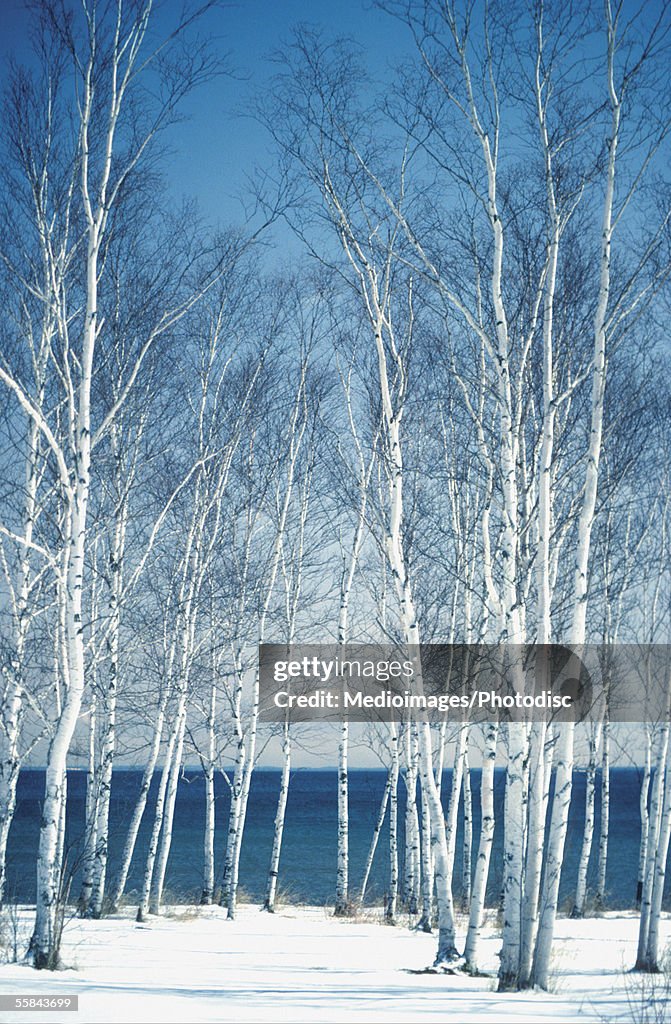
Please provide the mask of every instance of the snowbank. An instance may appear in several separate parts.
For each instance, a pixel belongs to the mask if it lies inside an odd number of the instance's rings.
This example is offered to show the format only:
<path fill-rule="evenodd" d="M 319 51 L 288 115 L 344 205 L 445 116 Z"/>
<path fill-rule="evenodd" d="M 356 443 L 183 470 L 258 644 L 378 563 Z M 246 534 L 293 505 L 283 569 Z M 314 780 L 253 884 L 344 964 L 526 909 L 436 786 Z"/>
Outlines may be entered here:
<path fill-rule="evenodd" d="M 634 961 L 637 921 L 633 913 L 580 921 L 558 920 L 553 992 L 498 995 L 494 990 L 495 978 L 411 973 L 431 964 L 436 939 L 400 926 L 390 929 L 374 918 L 357 921 L 334 919 L 323 908 L 289 907 L 271 916 L 252 906 L 242 906 L 235 922 L 228 922 L 221 908 L 176 908 L 139 926 L 129 912 L 97 922 L 74 919 L 67 924 L 62 957 L 69 968 L 56 973 L 38 972 L 20 964 L 0 967 L 0 994 L 79 995 L 79 1013 L 3 1012 L 3 1022 L 71 1022 L 75 1024 L 144 1021 L 242 1022 L 281 1021 L 407 1021 L 518 1022 L 626 1021 L 634 1019 L 628 1002 L 637 994 L 635 977 L 622 974 Z M 499 941 L 491 926 L 483 943 L 483 968 L 495 974 Z M 665 942 L 671 937 L 671 922 L 666 918 L 662 925 Z"/>

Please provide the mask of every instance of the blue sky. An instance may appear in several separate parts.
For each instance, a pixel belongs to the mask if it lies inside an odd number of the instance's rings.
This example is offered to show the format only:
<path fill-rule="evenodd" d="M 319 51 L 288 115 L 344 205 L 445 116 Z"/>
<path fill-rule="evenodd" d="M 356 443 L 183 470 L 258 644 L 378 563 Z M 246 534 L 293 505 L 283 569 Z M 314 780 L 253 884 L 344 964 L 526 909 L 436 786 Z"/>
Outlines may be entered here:
<path fill-rule="evenodd" d="M 261 127 L 244 114 L 253 95 L 266 88 L 273 69 L 267 59 L 268 54 L 289 38 L 293 26 L 302 21 L 321 26 L 331 35 L 350 35 L 365 48 L 373 74 L 380 74 L 410 51 L 409 37 L 394 19 L 374 8 L 370 0 L 241 0 L 237 4 L 223 1 L 218 9 L 209 12 L 203 26 L 223 53 L 228 53 L 236 76 L 222 78 L 197 91 L 184 108 L 189 119 L 173 130 L 170 140 L 172 152 L 168 176 L 177 195 L 196 196 L 202 213 L 211 224 L 239 223 L 243 216 L 241 200 L 247 175 L 271 158 L 270 143 Z M 24 0 L 0 0 L 0 49 L 5 69 L 8 55 L 13 54 L 20 60 L 29 54 L 28 28 L 31 18 Z M 160 34 L 160 21 L 171 26 L 182 8 L 182 0 L 161 0 L 154 27 Z"/>

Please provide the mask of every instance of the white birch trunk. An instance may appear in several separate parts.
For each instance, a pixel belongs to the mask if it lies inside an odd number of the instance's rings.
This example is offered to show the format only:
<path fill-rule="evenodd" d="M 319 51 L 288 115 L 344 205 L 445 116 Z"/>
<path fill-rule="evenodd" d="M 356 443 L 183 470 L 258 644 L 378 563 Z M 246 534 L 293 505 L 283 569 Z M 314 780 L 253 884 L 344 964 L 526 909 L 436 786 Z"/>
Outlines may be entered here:
<path fill-rule="evenodd" d="M 304 358 L 301 367 L 300 378 L 292 411 L 289 428 L 289 450 L 284 494 L 282 498 L 271 557 L 269 578 L 259 620 L 258 643 L 264 643 L 266 622 L 282 555 L 282 547 L 293 490 L 298 459 L 307 423 L 304 404 L 307 368 L 307 362 Z M 260 697 L 259 686 L 259 672 L 258 665 L 254 677 L 248 746 L 242 756 L 240 792 L 233 822 L 233 841 L 230 856 L 227 849 L 227 917 L 231 920 L 235 918 L 240 860 L 245 820 L 252 777 L 255 766 Z"/>
<path fill-rule="evenodd" d="M 97 229 L 89 233 L 87 267 L 87 294 L 80 388 L 75 430 L 75 484 L 69 507 L 69 548 L 67 554 L 66 580 L 59 588 L 65 616 L 67 670 L 66 685 L 62 709 L 48 750 L 45 787 L 37 866 L 37 886 L 36 917 L 31 947 L 35 967 L 52 969 L 58 967 L 59 951 L 57 947 L 56 916 L 61 880 L 62 865 L 58 856 L 60 823 L 65 796 L 63 783 L 66 776 L 68 753 L 80 710 L 84 689 L 83 595 L 87 517 L 90 483 L 91 437 L 90 398 L 93 355 L 97 330 L 98 238 Z"/>
<path fill-rule="evenodd" d="M 208 747 L 206 763 L 204 767 L 205 785 L 205 812 L 203 884 L 200 901 L 201 905 L 211 905 L 214 898 L 215 872 L 214 854 L 215 844 L 215 779 L 216 737 L 215 730 L 217 693 L 216 688 L 215 669 L 213 664 L 213 676 L 210 694 L 210 702 L 207 719 Z"/>
<path fill-rule="evenodd" d="M 331 178 L 327 161 L 322 166 L 323 177 L 322 188 L 346 255 L 354 271 L 374 337 L 387 462 L 389 510 L 385 533 L 385 550 L 397 593 L 404 641 L 414 653 L 415 682 L 420 688 L 422 683 L 421 665 L 417 658 L 420 636 L 404 549 L 403 526 L 403 460 L 401 440 L 401 423 L 406 383 L 406 366 L 396 344 L 390 306 L 391 290 L 391 270 L 394 260 L 393 244 L 389 246 L 380 273 L 374 254 L 369 258 L 362 242 L 358 238 Z M 419 723 L 420 783 L 425 790 L 431 819 L 431 839 L 437 897 L 439 938 L 436 962 L 442 962 L 456 957 L 455 929 L 443 812 L 434 774 L 431 732 L 429 722 L 422 719 Z M 408 334 L 413 330 L 412 282 L 408 284 Z M 387 359 L 387 344 L 394 364 L 390 372 Z"/>
<path fill-rule="evenodd" d="M 496 722 L 490 722 L 487 726 L 481 778 L 481 826 L 470 907 L 468 927 L 464 956 L 466 969 L 474 974 L 478 972 L 478 955 L 485 904 L 486 892 L 495 827 L 494 776 L 497 750 L 498 728 Z"/>
<path fill-rule="evenodd" d="M 358 460 L 357 477 L 359 504 L 354 534 L 348 564 L 341 578 L 338 630 L 338 642 L 341 646 L 347 642 L 349 634 L 349 604 L 363 539 L 368 496 L 368 489 L 373 467 L 375 446 L 367 467 L 356 430 L 352 407 L 350 389 L 346 384 L 346 399 L 350 428 L 355 445 Z M 348 749 L 349 739 L 348 720 L 343 720 L 338 751 L 338 820 L 335 915 L 340 916 L 349 912 L 348 879 L 349 872 L 348 761 Z"/>
<path fill-rule="evenodd" d="M 158 789 L 153 825 L 146 857 L 142 889 L 136 919 L 139 923 L 145 921 L 149 910 L 150 895 L 155 864 L 159 846 L 159 842 L 164 815 L 166 794 L 179 725 L 178 717 L 171 731 L 166 752 Z"/>
<path fill-rule="evenodd" d="M 116 745 L 116 714 L 119 678 L 120 609 L 123 577 L 122 573 L 127 519 L 127 507 L 124 501 L 119 511 L 115 525 L 114 538 L 109 560 L 110 585 L 109 614 L 110 621 L 107 642 L 109 659 L 107 667 L 107 685 L 105 690 L 103 706 L 105 715 L 102 737 L 99 772 L 98 799 L 95 848 L 93 868 L 93 884 L 88 915 L 97 920 L 102 915 L 107 873 L 109 838 L 109 814 L 113 768 Z M 113 440 L 118 444 L 113 427 Z"/>
<path fill-rule="evenodd" d="M 309 501 L 312 482 L 313 464 L 310 457 L 301 485 L 298 539 L 296 547 L 291 556 L 291 571 L 287 570 L 284 557 L 281 561 L 285 585 L 286 620 L 287 628 L 287 644 L 294 642 L 298 609 L 301 595 L 306 524 L 308 519 Z M 291 756 L 292 750 L 291 727 L 288 718 L 284 724 L 283 747 L 283 764 L 275 822 L 273 846 L 271 856 L 264 909 L 274 912 L 288 795 L 291 778 Z"/>
<path fill-rule="evenodd" d="M 607 894 L 607 882 L 606 878 L 609 838 L 610 804 L 610 727 L 607 717 L 603 725 L 603 740 L 601 770 L 601 801 L 599 843 L 597 874 L 596 905 L 598 909 L 605 907 Z"/>
<path fill-rule="evenodd" d="M 237 906 L 237 894 L 239 875 L 239 869 L 247 806 L 255 762 L 255 752 L 258 716 L 258 677 L 257 675 L 250 733 L 249 755 L 245 765 L 239 801 L 236 833 L 231 864 L 227 908 L 227 919 L 234 920 Z"/>
<path fill-rule="evenodd" d="M 84 212 L 86 248 L 86 296 L 83 313 L 83 332 L 80 352 L 67 368 L 68 378 L 72 368 L 78 379 L 68 381 L 72 460 L 70 468 L 45 422 L 40 427 L 55 454 L 67 512 L 64 580 L 59 583 L 59 597 L 65 623 L 65 690 L 62 706 L 48 752 L 44 801 L 38 854 L 36 917 L 31 946 L 35 967 L 58 967 L 60 934 L 54 929 L 62 867 L 59 851 L 59 824 L 64 815 L 64 784 L 67 768 L 67 757 L 81 707 L 85 681 L 83 598 L 92 447 L 91 395 L 96 343 L 100 328 L 98 307 L 99 259 L 110 209 L 118 190 L 111 185 L 117 128 L 124 99 L 147 28 L 150 6 L 139 16 L 124 40 L 119 6 L 109 53 L 111 73 L 105 114 L 100 126 L 100 169 L 94 184 L 90 146 L 93 133 L 95 80 L 99 65 L 97 49 L 103 34 L 92 17 L 89 21 L 89 53 L 79 65 L 82 78 L 78 107 L 79 180 Z"/>
<path fill-rule="evenodd" d="M 231 878 L 240 820 L 240 804 L 246 756 L 246 750 L 242 719 L 243 674 L 240 648 L 237 648 L 234 659 L 236 684 L 232 705 L 233 728 L 236 739 L 236 754 L 232 784 L 230 788 L 230 803 L 220 902 L 223 907 L 228 905 Z"/>
<path fill-rule="evenodd" d="M 180 570 L 182 574 L 179 587 L 177 635 L 170 648 L 169 674 L 171 674 L 177 650 L 179 650 L 178 673 L 178 699 L 171 754 L 171 764 L 166 760 L 166 768 L 169 772 L 161 808 L 162 826 L 160 834 L 160 843 L 150 877 L 144 880 L 150 882 L 148 910 L 155 915 L 160 913 L 165 876 L 172 839 L 172 829 L 177 791 L 181 768 L 187 713 L 187 703 L 191 657 L 193 649 L 198 607 L 197 599 L 204 571 L 203 548 L 207 504 L 203 491 L 202 479 L 199 475 L 194 498 L 194 510 Z"/>
<path fill-rule="evenodd" d="M 391 731 L 392 755 L 389 824 L 389 865 L 390 869 L 389 890 L 385 907 L 385 919 L 388 924 L 395 924 L 398 894 L 398 791 L 399 769 L 399 740 L 397 727 L 392 722 Z"/>
<path fill-rule="evenodd" d="M 16 803 L 16 790 L 21 764 L 19 753 L 19 740 L 22 705 L 22 686 L 17 674 L 8 683 L 6 693 L 2 702 L 2 714 L 0 722 L 0 738 L 2 742 L 0 748 L 0 907 L 4 899 L 6 879 L 6 856 L 9 831 L 13 820 Z"/>
<path fill-rule="evenodd" d="M 383 827 L 393 782 L 392 768 L 390 767 L 382 797 L 372 838 L 367 855 L 361 887 L 359 897 L 359 904 L 363 905 L 372 866 L 377 848 L 380 835 Z"/>
<path fill-rule="evenodd" d="M 597 733 L 590 735 L 589 746 L 589 760 L 586 775 L 585 806 L 583 837 L 579 862 L 575 901 L 571 917 L 580 918 L 584 916 L 587 891 L 587 876 L 594 832 L 595 816 L 595 792 L 597 757 L 599 742 L 599 731 L 597 727 Z"/>
<path fill-rule="evenodd" d="M 286 808 L 289 788 L 291 767 L 291 737 L 289 724 L 285 722 L 283 745 L 283 761 L 278 802 L 275 820 L 274 838 L 273 842 L 264 908 L 270 912 L 274 912 L 281 850 L 285 821 Z"/>
<path fill-rule="evenodd" d="M 430 810 L 425 791 L 421 789 L 421 808 L 422 812 L 421 829 L 421 915 L 416 928 L 429 934 L 432 930 L 433 908 L 433 891 L 434 887 L 433 868 L 431 853 L 431 835 Z"/>
<path fill-rule="evenodd" d="M 85 915 L 89 906 L 93 885 L 94 859 L 97 839 L 96 835 L 97 813 L 97 785 L 96 732 L 96 702 L 94 693 L 89 713 L 89 740 L 86 785 L 85 818 L 85 834 L 82 873 L 82 885 L 78 904 L 80 914 Z"/>
<path fill-rule="evenodd" d="M 645 953 L 642 968 L 647 971 L 657 973 L 662 970 L 661 956 L 665 950 L 660 951 L 660 923 L 669 847 L 671 836 L 671 757 L 668 752 L 671 747 L 667 746 L 667 756 L 665 768 L 664 795 L 658 833 L 658 840 L 654 853 L 653 879 Z M 637 964 L 640 970 L 642 965 Z"/>
<path fill-rule="evenodd" d="M 527 755 L 526 732 L 524 725 L 510 722 L 507 729 L 507 765 L 504 818 L 503 930 L 503 938 L 499 976 L 499 990 L 516 989 L 519 985 L 522 945 L 523 871 L 525 851 L 526 819 L 524 768 Z"/>
<path fill-rule="evenodd" d="M 543 411 L 538 490 L 538 540 L 536 554 L 537 622 L 537 644 L 546 645 L 552 643 L 552 595 L 550 546 L 553 518 L 553 463 L 556 408 L 554 390 L 554 307 L 560 236 L 560 218 L 556 199 L 552 151 L 547 122 L 547 101 L 542 82 L 542 67 L 544 47 L 542 10 L 537 26 L 537 48 L 535 66 L 535 101 L 543 156 L 547 210 L 546 277 L 543 294 L 542 338 L 543 346 Z M 547 725 L 544 721 L 532 722 L 530 734 L 527 844 L 525 865 L 520 952 L 519 985 L 525 988 L 530 982 L 538 922 L 538 913 L 546 818 L 545 794 L 551 768 L 546 762 Z"/>
<path fill-rule="evenodd" d="M 538 920 L 538 906 L 540 891 L 543 850 L 545 841 L 546 807 L 545 796 L 551 770 L 546 751 L 547 726 L 544 721 L 532 722 L 530 733 L 529 760 L 529 797 L 523 911 L 519 982 L 521 987 L 526 987 L 530 981 Z"/>
<path fill-rule="evenodd" d="M 640 910 L 648 857 L 649 821 L 648 801 L 650 792 L 652 741 L 651 727 L 646 723 L 645 730 L 645 754 L 644 767 L 639 796 L 640 829 L 641 829 L 639 852 L 639 860 L 636 897 L 636 908 Z"/>
<path fill-rule="evenodd" d="M 401 409 L 394 413 L 390 391 L 386 357 L 382 333 L 382 319 L 379 313 L 375 327 L 375 338 L 379 369 L 379 379 L 391 468 L 390 495 L 390 512 L 386 548 L 390 567 L 392 571 L 399 601 L 405 641 L 411 651 L 419 651 L 420 638 L 411 587 L 406 567 L 402 535 L 403 495 L 403 466 L 400 433 Z M 426 794 L 431 823 L 431 843 L 434 866 L 438 913 L 438 946 L 435 963 L 450 961 L 457 957 L 455 925 L 443 810 L 434 775 L 431 732 L 428 720 L 418 722 L 420 765 L 420 782 Z M 415 683 L 421 687 L 421 667 L 415 658 Z"/>
<path fill-rule="evenodd" d="M 348 742 L 349 736 L 348 721 L 344 720 L 341 724 L 340 737 L 338 749 L 337 802 L 338 812 L 336 886 L 334 916 L 346 916 L 349 912 L 348 890 L 349 850 L 348 780 Z"/>
<path fill-rule="evenodd" d="M 420 882 L 419 874 L 420 866 L 420 838 L 417 805 L 417 763 L 416 736 L 409 725 L 406 729 L 406 771 L 404 776 L 406 793 L 405 826 L 404 889 L 404 901 L 408 914 L 417 914 Z"/>
<path fill-rule="evenodd" d="M 184 687 L 180 700 L 177 716 L 177 732 L 172 762 L 169 773 L 163 811 L 160 844 L 151 881 L 149 905 L 149 912 L 156 915 L 160 914 L 168 859 L 172 841 L 172 831 L 177 790 L 181 772 L 184 737 L 186 725 L 186 690 Z"/>
<path fill-rule="evenodd" d="M 458 813 L 463 780 L 464 766 L 466 756 L 469 731 L 469 724 L 463 721 L 460 725 L 454 756 L 449 807 L 446 822 L 446 828 L 448 863 L 449 878 L 451 888 L 455 861 Z"/>
<path fill-rule="evenodd" d="M 604 402 L 606 379 L 606 327 L 611 281 L 611 252 L 616 161 L 619 138 L 621 109 L 614 85 L 615 40 L 613 24 L 608 20 L 608 85 L 611 110 L 611 125 L 606 173 L 606 187 L 603 210 L 601 240 L 599 293 L 594 320 L 594 344 L 590 433 L 586 456 L 585 485 L 579 517 L 574 579 L 573 614 L 570 642 L 578 647 L 585 643 L 590 543 L 596 507 L 599 467 L 602 443 Z M 574 727 L 573 722 L 561 725 L 556 763 L 555 788 L 545 871 L 540 923 L 534 959 L 533 980 L 539 987 L 547 989 L 549 981 L 550 959 L 557 908 L 559 885 L 567 828 L 572 786 Z"/>
<path fill-rule="evenodd" d="M 464 759 L 463 790 L 463 823 L 464 827 L 463 836 L 462 879 L 462 910 L 467 913 L 470 907 L 472 890 L 472 852 L 473 830 L 471 776 L 467 750 Z"/>
<path fill-rule="evenodd" d="M 658 851 L 661 849 L 665 799 L 667 767 L 667 758 L 669 746 L 669 724 L 667 720 L 661 727 L 659 731 L 658 747 L 652 787 L 649 822 L 649 845 L 650 853 L 648 857 L 641 903 L 636 969 L 647 971 L 655 968 L 650 963 L 649 955 L 650 949 L 650 934 L 653 917 L 653 903 Z"/>
<path fill-rule="evenodd" d="M 116 912 L 124 892 L 139 830 L 145 811 L 148 796 L 158 759 L 163 732 L 167 694 L 167 690 L 160 702 L 149 757 L 145 767 L 139 793 L 136 801 L 126 837 L 118 875 L 112 888 L 110 898 L 112 912 Z"/>

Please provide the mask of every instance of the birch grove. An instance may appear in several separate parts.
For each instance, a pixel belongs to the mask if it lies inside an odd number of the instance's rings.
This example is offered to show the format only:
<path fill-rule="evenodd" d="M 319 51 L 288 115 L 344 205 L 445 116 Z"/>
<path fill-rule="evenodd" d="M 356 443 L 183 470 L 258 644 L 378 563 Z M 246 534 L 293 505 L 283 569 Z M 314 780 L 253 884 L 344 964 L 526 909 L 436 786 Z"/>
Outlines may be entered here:
<path fill-rule="evenodd" d="M 125 187 L 141 172 L 143 157 L 155 137 L 170 123 L 182 95 L 209 73 L 207 56 L 197 51 L 179 79 L 169 83 L 151 121 L 137 126 L 134 144 L 117 154 L 128 120 L 125 112 L 139 74 L 151 65 L 152 52 L 144 45 L 151 4 L 126 11 L 120 6 L 101 17 L 95 7 L 84 5 L 80 23 L 59 24 L 57 9 L 45 5 L 44 31 L 61 51 L 56 68 L 45 68 L 47 130 L 40 142 L 44 156 L 39 172 L 29 157 L 23 132 L 15 138 L 19 168 L 25 167 L 26 183 L 34 198 L 30 237 L 38 244 L 39 261 L 26 277 L 18 266 L 15 272 L 27 293 L 42 303 L 54 340 L 47 336 L 55 380 L 62 393 L 63 413 L 53 417 L 39 378 L 27 389 L 17 374 L 0 367 L 0 380 L 46 445 L 58 478 L 58 501 L 63 519 L 62 545 L 51 557 L 56 564 L 57 599 L 62 625 L 62 700 L 51 729 L 38 869 L 38 902 L 32 950 L 36 966 L 56 966 L 58 958 L 56 911 L 62 881 L 59 825 L 65 808 L 65 766 L 85 690 L 84 599 L 88 518 L 93 452 L 107 437 L 134 384 L 153 343 L 182 317 L 191 300 L 177 297 L 171 308 L 163 309 L 142 342 L 127 362 L 115 401 L 103 415 L 97 415 L 93 383 L 104 320 L 99 309 L 109 222 L 123 200 Z M 54 161 L 55 128 L 51 121 L 60 108 L 75 108 L 78 124 L 70 171 Z M 16 124 L 19 130 L 30 116 L 31 84 L 17 78 L 15 89 Z M 71 60 L 74 76 L 69 80 L 62 68 Z M 81 221 L 82 241 L 71 225 Z M 82 287 L 81 310 L 77 309 Z"/>
<path fill-rule="evenodd" d="M 604 431 L 608 336 L 617 342 L 666 277 L 667 264 L 654 258 L 667 227 L 668 211 L 663 210 L 644 238 L 630 278 L 612 299 L 612 243 L 619 221 L 636 199 L 641 181 L 664 141 L 664 124 L 649 137 L 616 196 L 619 139 L 624 131 L 620 93 L 639 77 L 658 83 L 655 49 L 662 28 L 653 18 L 646 26 L 649 41 L 623 65 L 617 62 L 619 32 L 629 33 L 617 10 L 606 7 L 601 30 L 606 104 L 587 89 L 584 113 L 555 114 L 565 92 L 585 87 L 569 58 L 583 46 L 590 31 L 580 19 L 534 5 L 530 19 L 532 60 L 514 56 L 535 120 L 545 198 L 533 272 L 515 289 L 508 269 L 522 256 L 517 224 L 508 238 L 504 224 L 515 209 L 515 197 L 499 180 L 507 163 L 502 115 L 519 94 L 504 82 L 502 47 L 508 30 L 503 14 L 484 21 L 476 39 L 472 33 L 477 7 L 427 3 L 383 5 L 410 27 L 427 87 L 407 88 L 396 117 L 398 158 L 395 168 L 376 151 L 374 129 L 365 130 L 350 71 L 356 58 L 314 36 L 299 35 L 285 62 L 293 79 L 282 98 L 294 118 L 284 130 L 268 125 L 284 150 L 307 175 L 321 196 L 364 301 L 379 355 L 382 406 L 390 438 L 396 501 L 400 502 L 399 412 L 388 382 L 388 358 L 395 362 L 393 384 L 405 401 L 406 368 L 393 340 L 385 351 L 392 313 L 392 255 L 435 289 L 446 310 L 478 344 L 489 390 L 484 407 L 473 390 L 460 349 L 453 341 L 450 368 L 477 432 L 481 460 L 499 489 L 503 515 L 494 524 L 487 509 L 482 517 L 485 584 L 490 615 L 499 641 L 552 643 L 559 634 L 580 647 L 588 636 L 588 577 Z M 547 986 L 574 766 L 574 726 L 566 723 L 550 735 L 539 722 L 529 732 L 519 725 L 508 725 L 504 874 L 504 916 L 500 987 Z M 468 184 L 478 202 L 459 244 L 474 260 L 468 283 L 453 275 L 449 255 L 441 252 L 412 205 L 412 155 L 421 149 L 449 181 Z M 574 222 L 588 223 L 585 201 L 603 183 L 596 278 L 591 280 L 586 266 L 580 315 L 585 347 L 571 351 L 564 342 L 567 323 L 576 320 L 563 291 L 568 281 L 565 248 L 576 243 Z M 560 569 L 573 557 L 572 612 L 553 622 L 553 592 Z M 390 567 L 396 581 L 401 620 L 414 605 L 396 541 L 388 539 Z M 584 129 L 602 124 L 607 138 L 605 163 L 581 141 Z M 575 491 L 555 509 L 555 488 L 568 456 Z M 583 454 L 568 433 L 578 406 L 583 409 Z M 411 774 L 406 815 L 406 845 L 415 831 Z M 456 147 L 453 134 L 462 125 L 472 133 L 472 147 Z M 538 398 L 529 389 L 529 372 L 539 364 L 542 384 Z M 523 301 L 525 315 L 513 325 L 510 308 Z M 409 846 L 406 871 L 412 889 L 414 854 Z M 400 522 L 400 508 L 392 496 L 391 523 Z M 450 851 L 446 846 L 445 868 L 451 890 Z M 554 797 L 548 802 L 550 773 L 554 775 Z M 460 754 L 452 778 L 459 780 Z M 634 133 L 637 113 L 629 112 Z"/>
<path fill-rule="evenodd" d="M 638 766 L 631 902 L 640 912 L 636 970 L 658 973 L 671 823 L 671 713 L 660 658 L 669 637 L 668 287 L 671 270 L 669 10 L 620 0 L 574 5 L 534 0 L 510 7 L 471 0 L 379 0 L 374 13 L 405 46 L 402 67 L 384 73 L 353 43 L 301 25 L 275 55 L 253 113 L 269 147 L 264 166 L 250 175 L 242 223 L 212 226 L 194 203 L 171 195 L 169 154 L 184 110 L 228 68 L 217 37 L 204 45 L 215 4 L 189 5 L 174 21 L 149 0 L 39 0 L 32 65 L 12 69 L 3 115 L 0 287 L 6 311 L 0 330 L 0 468 L 0 904 L 16 876 L 15 821 L 24 769 L 44 766 L 30 963 L 57 970 L 63 929 L 71 911 L 95 921 L 128 908 L 144 924 L 186 893 L 236 928 L 240 904 L 250 897 L 275 914 L 295 881 L 341 918 L 375 904 L 387 924 L 435 934 L 434 973 L 480 975 L 486 922 L 501 938 L 496 983 L 501 993 L 552 987 L 556 921 L 564 909 L 577 919 L 611 907 L 621 765 Z M 266 714 L 258 645 L 328 644 L 340 654 L 357 641 L 407 651 L 417 694 L 433 685 L 428 645 L 449 645 L 441 686 L 468 699 L 459 709 L 359 722 L 337 715 L 318 722 Z M 489 651 L 508 694 L 554 687 L 558 650 L 571 683 L 584 688 L 590 654 L 598 653 L 593 702 L 583 718 L 476 716 L 465 708 L 479 670 L 477 651 Z M 309 819 L 297 826 L 303 764 L 330 771 L 315 805 L 329 820 L 328 850 L 310 862 Z M 618 693 L 630 683 L 641 696 L 638 723 L 618 722 Z M 618 651 L 630 645 L 633 682 L 618 677 Z M 362 767 L 371 773 L 367 818 L 361 813 Z"/>

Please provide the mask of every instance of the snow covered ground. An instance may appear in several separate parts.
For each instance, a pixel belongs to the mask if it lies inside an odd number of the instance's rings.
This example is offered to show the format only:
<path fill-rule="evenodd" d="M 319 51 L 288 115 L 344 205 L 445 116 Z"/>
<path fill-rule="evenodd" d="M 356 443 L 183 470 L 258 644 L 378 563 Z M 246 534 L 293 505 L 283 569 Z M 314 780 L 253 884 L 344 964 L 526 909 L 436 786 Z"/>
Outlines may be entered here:
<path fill-rule="evenodd" d="M 2 1022 L 107 1022 L 314 1021 L 397 1021 L 528 1022 L 643 1021 L 648 1018 L 632 1013 L 631 1001 L 640 995 L 637 977 L 623 973 L 634 961 L 637 921 L 633 914 L 575 921 L 558 920 L 553 992 L 498 995 L 493 978 L 410 973 L 431 964 L 435 941 L 432 936 L 385 926 L 374 919 L 337 920 L 320 908 L 288 907 L 271 916 L 252 906 L 242 906 L 235 922 L 227 922 L 221 909 L 176 907 L 140 926 L 133 921 L 130 912 L 97 922 L 72 919 L 66 927 L 63 954 L 67 969 L 56 973 L 38 972 L 17 963 L 0 967 L 0 995 L 79 995 L 79 1012 L 1 1012 Z M 495 974 L 499 941 L 491 928 L 483 944 L 483 968 Z M 665 943 L 671 939 L 671 919 L 663 921 Z"/>

